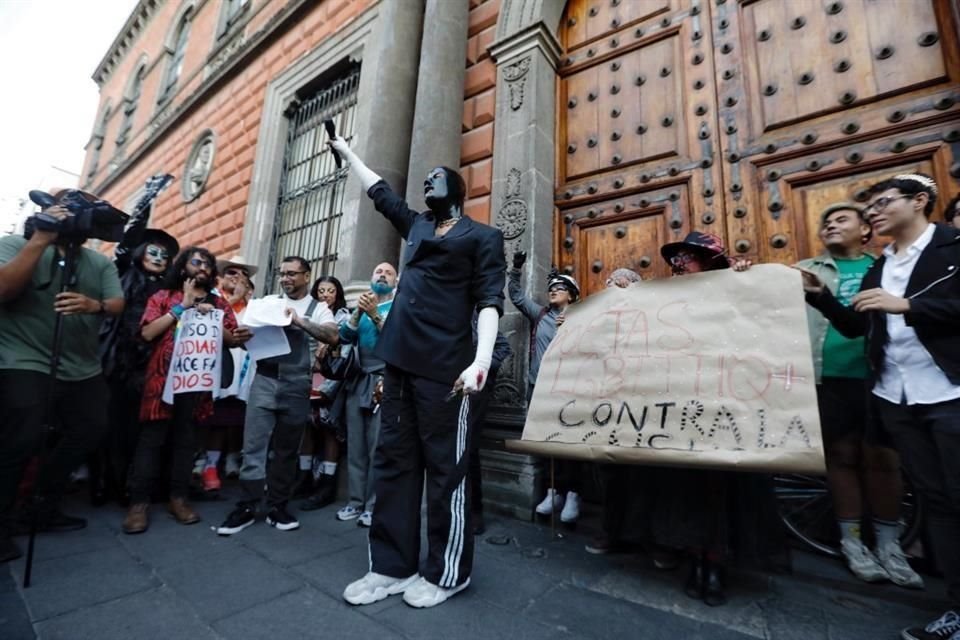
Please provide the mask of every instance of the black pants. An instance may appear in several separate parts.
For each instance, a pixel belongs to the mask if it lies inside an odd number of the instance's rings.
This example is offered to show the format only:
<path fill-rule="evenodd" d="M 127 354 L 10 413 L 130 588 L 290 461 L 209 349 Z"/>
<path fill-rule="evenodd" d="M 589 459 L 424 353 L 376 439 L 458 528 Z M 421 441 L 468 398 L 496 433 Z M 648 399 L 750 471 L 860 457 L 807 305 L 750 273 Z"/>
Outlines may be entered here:
<path fill-rule="evenodd" d="M 168 420 L 154 421 L 143 424 L 135 452 L 130 487 L 132 504 L 149 503 L 151 492 L 159 475 L 164 458 L 164 449 L 167 442 L 171 443 L 170 498 L 188 498 L 189 488 L 196 445 L 196 433 L 197 427 L 193 415 L 202 393 L 175 394 L 172 418 Z"/>
<path fill-rule="evenodd" d="M 916 491 L 924 498 L 928 511 L 927 526 L 934 553 L 946 580 L 949 599 L 960 605 L 960 399 L 929 405 L 898 405 L 874 396 L 873 400 L 883 426 L 892 439 L 899 453 L 906 472 Z"/>
<path fill-rule="evenodd" d="M 38 372 L 11 370 L 0 370 L 0 535 L 9 530 L 19 484 L 29 458 L 43 451 L 50 376 Z M 35 494 L 54 501 L 61 496 L 70 474 L 99 443 L 107 427 L 107 387 L 101 375 L 82 381 L 57 381 L 50 416 L 59 425 L 60 435 L 52 449 L 44 455 L 35 486 Z"/>
<path fill-rule="evenodd" d="M 124 380 L 112 380 L 107 381 L 110 395 L 109 408 L 109 429 L 95 455 L 100 486 L 116 497 L 122 497 L 128 488 L 129 476 L 135 454 L 140 431 L 139 412 L 143 388 L 134 388 Z M 95 473 L 91 466 L 91 477 Z"/>
<path fill-rule="evenodd" d="M 469 526 L 470 498 L 466 480 L 470 457 L 470 420 L 471 400 L 467 397 L 444 401 L 452 385 L 412 375 L 394 367 L 386 366 L 380 437 L 373 465 L 377 502 L 369 537 L 372 568 L 374 572 L 394 577 L 407 577 L 418 572 L 420 545 L 420 505 L 426 479 L 428 554 L 419 572 L 429 582 L 447 589 L 462 584 L 470 575 L 473 558 L 473 537 Z"/>
<path fill-rule="evenodd" d="M 480 442 L 480 435 L 486 415 L 486 410 L 494 391 L 496 383 L 496 374 L 490 374 L 483 390 L 471 397 L 469 421 L 470 441 L 470 457 L 468 474 L 469 480 L 471 513 L 482 515 L 483 509 L 482 471 L 479 448 Z"/>

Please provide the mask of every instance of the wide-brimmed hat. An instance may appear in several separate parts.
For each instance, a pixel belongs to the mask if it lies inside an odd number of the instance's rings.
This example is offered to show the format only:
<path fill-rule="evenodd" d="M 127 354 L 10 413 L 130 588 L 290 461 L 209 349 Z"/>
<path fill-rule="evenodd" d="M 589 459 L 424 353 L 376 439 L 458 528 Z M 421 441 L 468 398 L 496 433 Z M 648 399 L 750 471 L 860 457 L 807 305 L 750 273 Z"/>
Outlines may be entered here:
<path fill-rule="evenodd" d="M 244 256 L 238 254 L 226 260 L 217 260 L 217 270 L 222 274 L 224 270 L 230 267 L 235 267 L 243 269 L 252 277 L 258 271 L 258 267 L 248 263 Z"/>
<path fill-rule="evenodd" d="M 172 257 L 178 255 L 180 248 L 178 241 L 170 234 L 160 229 L 150 228 L 144 231 L 141 243 L 142 245 L 151 244 L 162 246 L 166 249 L 168 254 Z"/>
<path fill-rule="evenodd" d="M 692 231 L 685 237 L 683 241 L 665 244 L 661 247 L 660 251 L 663 258 L 668 261 L 681 250 L 691 250 L 705 256 L 710 260 L 717 260 L 718 264 L 728 265 L 725 255 L 726 251 L 721 239 L 714 234 Z"/>

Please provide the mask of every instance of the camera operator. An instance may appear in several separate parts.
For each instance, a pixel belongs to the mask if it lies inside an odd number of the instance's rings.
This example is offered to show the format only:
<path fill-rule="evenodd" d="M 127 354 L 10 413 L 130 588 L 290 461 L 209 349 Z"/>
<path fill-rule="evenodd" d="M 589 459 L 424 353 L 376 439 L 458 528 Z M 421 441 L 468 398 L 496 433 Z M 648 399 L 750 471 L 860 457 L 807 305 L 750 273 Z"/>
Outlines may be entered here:
<path fill-rule="evenodd" d="M 30 457 L 40 451 L 48 431 L 44 427 L 48 417 L 59 425 L 60 436 L 38 470 L 34 492 L 40 531 L 62 531 L 84 528 L 86 520 L 64 515 L 57 504 L 70 473 L 97 444 L 107 426 L 107 391 L 98 354 L 98 331 L 105 315 L 119 315 L 125 306 L 116 267 L 107 257 L 87 248 L 77 247 L 74 273 L 67 291 L 61 292 L 68 247 L 83 241 L 75 236 L 61 237 L 58 231 L 34 228 L 34 220 L 28 218 L 25 237 L 8 236 L 0 238 L 0 443 L 0 559 L 1 563 L 22 555 L 11 537 L 14 532 L 14 510 L 20 479 Z M 62 338 L 54 395 L 48 416 L 51 360 L 57 314 L 62 318 Z M 73 215 L 59 199 L 67 190 L 57 190 L 43 213 L 61 224 Z M 97 200 L 92 195 L 80 191 L 80 196 L 91 203 Z"/>

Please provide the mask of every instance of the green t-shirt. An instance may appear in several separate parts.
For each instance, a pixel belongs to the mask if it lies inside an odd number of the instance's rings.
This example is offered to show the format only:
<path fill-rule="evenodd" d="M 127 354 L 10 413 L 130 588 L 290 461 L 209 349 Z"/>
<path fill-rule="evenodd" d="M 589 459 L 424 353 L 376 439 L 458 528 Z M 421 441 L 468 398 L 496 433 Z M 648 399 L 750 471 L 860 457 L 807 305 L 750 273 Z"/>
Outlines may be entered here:
<path fill-rule="evenodd" d="M 864 349 L 864 341 L 862 337 L 851 339 L 844 337 L 831 324 L 828 328 L 823 345 L 823 365 L 822 376 L 830 377 L 866 378 L 869 371 Z M 834 258 L 838 271 L 838 286 L 834 296 L 845 306 L 851 305 L 854 296 L 859 292 L 863 277 L 874 261 L 870 256 L 864 255 L 856 259 Z"/>
<path fill-rule="evenodd" d="M 55 323 L 54 301 L 61 288 L 62 267 L 55 246 L 47 247 L 37 264 L 31 279 L 16 299 L 0 305 L 0 369 L 28 370 L 49 373 Z M 84 380 L 101 373 L 101 365 L 98 353 L 98 335 L 103 317 L 99 314 L 78 314 L 63 317 L 61 356 L 57 379 L 69 381 Z M 94 251 L 83 248 L 80 252 L 77 263 L 77 283 L 71 290 L 99 301 L 123 296 L 116 267 L 110 259 Z M 17 236 L 0 237 L 0 265 L 11 261 L 27 243 L 24 238 Z"/>

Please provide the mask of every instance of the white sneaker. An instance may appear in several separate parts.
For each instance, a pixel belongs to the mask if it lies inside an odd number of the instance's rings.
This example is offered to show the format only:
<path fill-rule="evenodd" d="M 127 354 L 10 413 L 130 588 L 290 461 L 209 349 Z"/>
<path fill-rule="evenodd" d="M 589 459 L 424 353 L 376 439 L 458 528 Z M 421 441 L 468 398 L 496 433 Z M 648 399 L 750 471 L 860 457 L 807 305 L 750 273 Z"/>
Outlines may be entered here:
<path fill-rule="evenodd" d="M 579 507 L 580 499 L 579 495 L 575 492 L 567 492 L 566 498 L 560 517 L 561 522 L 566 523 L 571 523 L 576 522 L 579 517 L 580 513 Z"/>
<path fill-rule="evenodd" d="M 900 586 L 908 588 L 923 589 L 924 585 L 923 579 L 915 572 L 909 564 L 905 554 L 898 542 L 892 541 L 878 548 L 876 556 L 880 564 L 886 571 L 891 581 Z"/>
<path fill-rule="evenodd" d="M 360 527 L 369 528 L 372 523 L 372 512 L 368 511 L 363 511 L 358 518 L 357 525 Z"/>
<path fill-rule="evenodd" d="M 955 611 L 948 611 L 939 618 L 923 627 L 918 627 L 908 628 L 901 631 L 901 638 L 904 640 L 930 640 L 934 638 L 945 640 L 960 640 L 960 614 Z"/>
<path fill-rule="evenodd" d="M 536 507 L 536 513 L 543 515 L 548 515 L 552 512 L 562 509 L 564 502 L 563 496 L 557 493 L 554 488 L 549 488 L 545 497 Z"/>
<path fill-rule="evenodd" d="M 414 583 L 419 576 L 415 574 L 406 578 L 396 578 L 372 572 L 369 572 L 362 578 L 348 585 L 343 593 L 343 597 L 348 603 L 356 605 L 364 605 L 373 603 L 386 598 L 391 595 L 402 593 Z"/>
<path fill-rule="evenodd" d="M 851 572 L 860 579 L 866 582 L 878 582 L 891 578 L 886 570 L 880 563 L 876 556 L 857 538 L 844 538 L 841 542 L 841 551 Z"/>
<path fill-rule="evenodd" d="M 339 510 L 336 515 L 336 519 L 340 521 L 347 521 L 355 519 L 361 516 L 362 512 L 360 508 L 354 505 L 347 505 Z"/>
<path fill-rule="evenodd" d="M 421 577 L 415 583 L 404 591 L 403 600 L 407 605 L 417 608 L 428 608 L 441 604 L 454 595 L 462 591 L 468 587 L 470 583 L 469 576 L 463 583 L 452 588 L 442 588 L 429 582 L 425 578 Z"/>
<path fill-rule="evenodd" d="M 240 453 L 230 453 L 226 456 L 224 468 L 226 477 L 231 478 L 238 478 L 241 469 Z"/>

